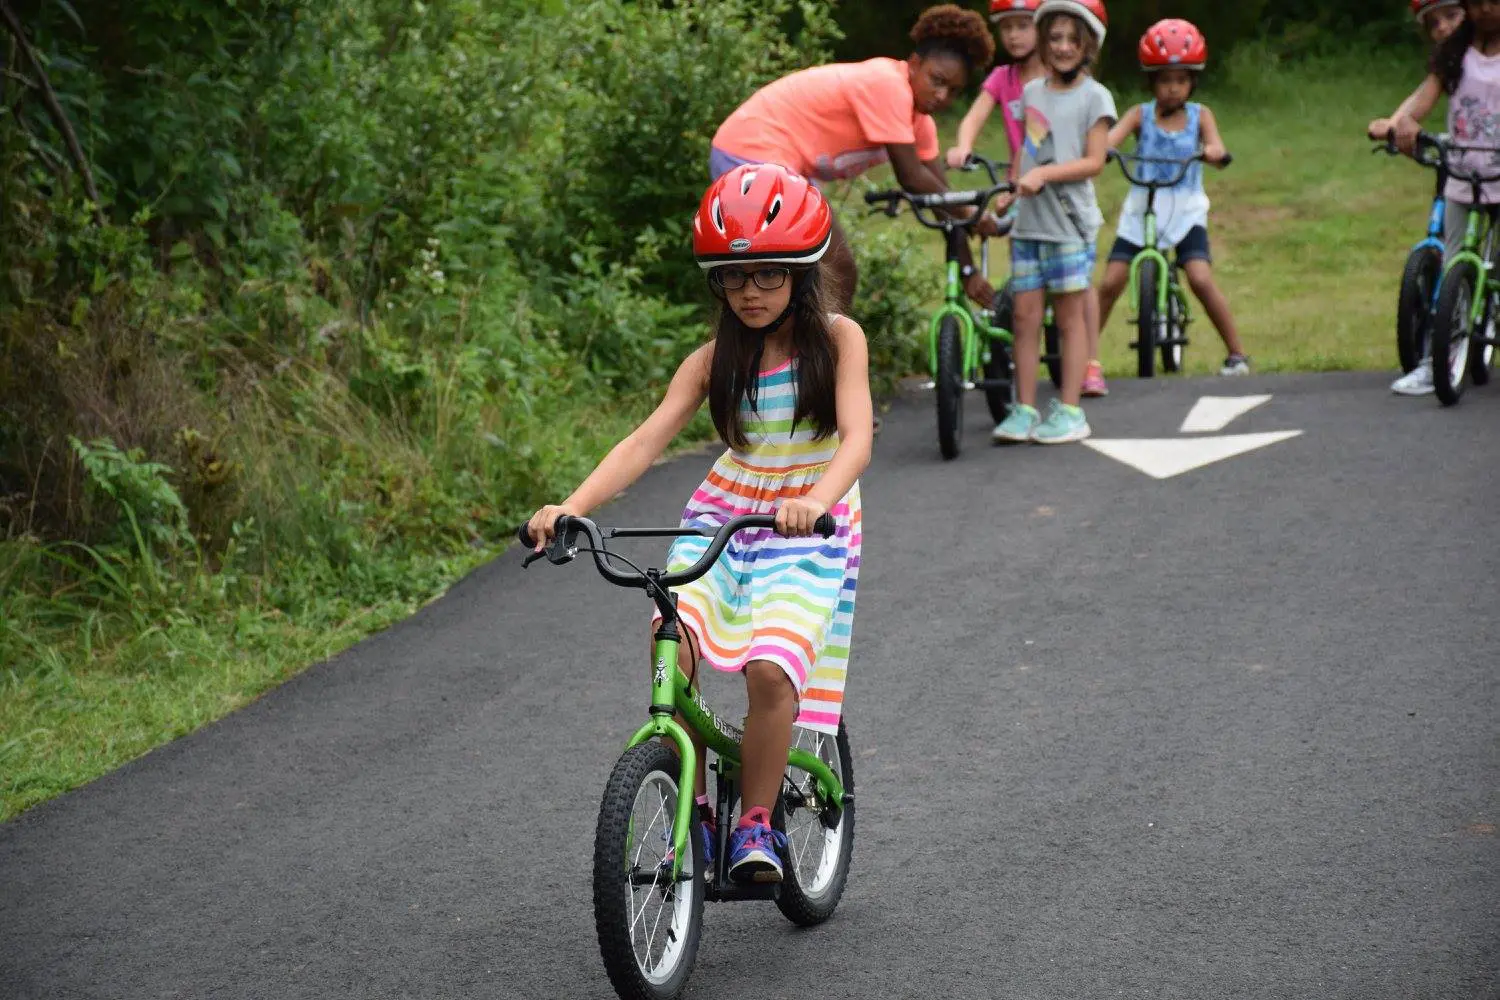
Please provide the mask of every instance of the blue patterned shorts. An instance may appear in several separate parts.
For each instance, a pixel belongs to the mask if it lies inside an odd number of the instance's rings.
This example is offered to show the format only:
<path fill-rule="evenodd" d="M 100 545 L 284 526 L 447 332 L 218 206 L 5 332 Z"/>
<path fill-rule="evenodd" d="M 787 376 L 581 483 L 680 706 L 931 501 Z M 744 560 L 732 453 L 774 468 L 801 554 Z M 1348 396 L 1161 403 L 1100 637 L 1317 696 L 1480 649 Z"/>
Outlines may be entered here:
<path fill-rule="evenodd" d="M 1023 239 L 1011 239 L 1012 290 L 1017 293 L 1046 290 L 1058 295 L 1084 291 L 1091 285 L 1096 255 L 1096 247 L 1081 242 L 1055 243 Z"/>

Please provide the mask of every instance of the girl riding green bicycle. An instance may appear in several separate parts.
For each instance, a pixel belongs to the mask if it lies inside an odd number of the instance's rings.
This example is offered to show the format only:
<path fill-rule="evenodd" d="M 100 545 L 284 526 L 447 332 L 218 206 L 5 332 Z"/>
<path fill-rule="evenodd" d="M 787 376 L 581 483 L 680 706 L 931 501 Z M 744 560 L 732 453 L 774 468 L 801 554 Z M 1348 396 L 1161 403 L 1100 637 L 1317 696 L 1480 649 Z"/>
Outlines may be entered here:
<path fill-rule="evenodd" d="M 772 163 L 734 167 L 709 186 L 694 222 L 694 253 L 721 305 L 715 336 L 682 362 L 657 410 L 615 447 L 566 501 L 538 509 L 527 526 L 539 549 L 552 538 L 560 515 L 584 516 L 628 487 L 648 469 L 707 400 L 717 431 L 727 447 L 682 512 L 683 527 L 716 529 L 739 514 L 775 513 L 777 528 L 736 535 L 709 574 L 674 591 L 688 640 L 680 646 L 679 668 L 692 681 L 700 658 L 717 670 L 744 673 L 749 703 L 742 748 L 741 817 L 729 841 L 730 877 L 744 882 L 780 882 L 785 839 L 770 821 L 796 726 L 836 734 L 842 709 L 862 539 L 859 477 L 870 460 L 873 436 L 866 339 L 859 325 L 828 309 L 828 264 L 833 214 L 820 191 L 801 176 Z M 695 564 L 709 543 L 707 537 L 679 537 L 669 553 L 668 572 Z M 705 859 L 710 862 L 715 822 L 700 769 L 694 779 Z M 816 520 L 831 514 L 838 528 L 831 538 L 811 539 Z"/>

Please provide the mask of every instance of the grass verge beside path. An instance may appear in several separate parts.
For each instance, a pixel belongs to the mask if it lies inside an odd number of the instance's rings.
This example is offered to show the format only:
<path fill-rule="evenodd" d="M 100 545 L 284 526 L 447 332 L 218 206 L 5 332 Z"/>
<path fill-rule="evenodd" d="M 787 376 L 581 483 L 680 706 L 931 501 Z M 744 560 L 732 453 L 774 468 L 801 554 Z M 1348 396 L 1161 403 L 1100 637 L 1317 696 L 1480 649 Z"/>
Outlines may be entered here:
<path fill-rule="evenodd" d="M 1424 236 L 1433 183 L 1433 173 L 1407 161 L 1372 155 L 1362 130 L 1371 118 L 1388 113 L 1421 79 L 1420 63 L 1392 68 L 1380 57 L 1329 59 L 1298 66 L 1277 66 L 1263 50 L 1248 46 L 1230 57 L 1228 71 L 1197 96 L 1214 111 L 1235 162 L 1223 171 L 1206 167 L 1205 185 L 1212 202 L 1210 229 L 1216 277 L 1233 310 L 1246 348 L 1259 372 L 1397 368 L 1394 341 L 1395 304 L 1402 269 L 1410 247 Z M 1134 376 L 1132 305 L 1121 300 L 1102 334 L 1101 358 L 1110 376 Z M 1225 352 L 1216 332 L 1194 299 L 1186 370 L 1192 375 L 1217 371 Z M 1116 165 L 1111 163 L 1097 185 L 1107 225 L 1099 238 L 1101 278 L 1127 185 Z M 1100 79 L 1114 91 L 1121 114 L 1131 105 L 1149 99 L 1137 72 L 1107 70 Z M 999 159 L 1009 158 L 1003 134 L 992 119 L 980 151 Z M 992 254 L 991 275 L 998 287 L 1008 270 L 1008 245 L 1000 243 Z M 945 150 L 956 130 L 957 118 L 943 124 Z M 941 259 L 941 240 L 934 235 L 929 250 Z M 1441 108 L 1429 128 L 1442 128 Z M 965 186 L 972 175 L 960 175 L 956 183 Z M 915 225 L 904 215 L 895 225 Z"/>

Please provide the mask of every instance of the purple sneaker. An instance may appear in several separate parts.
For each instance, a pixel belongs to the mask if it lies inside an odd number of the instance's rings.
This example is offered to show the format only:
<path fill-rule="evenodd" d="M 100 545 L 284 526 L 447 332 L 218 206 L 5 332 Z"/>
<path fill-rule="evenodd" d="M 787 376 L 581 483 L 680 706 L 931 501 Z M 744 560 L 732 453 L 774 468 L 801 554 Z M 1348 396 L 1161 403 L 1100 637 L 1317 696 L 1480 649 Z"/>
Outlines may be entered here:
<path fill-rule="evenodd" d="M 712 872 L 716 836 L 716 828 L 712 814 L 703 809 L 699 815 L 706 817 L 693 824 L 693 834 L 699 838 L 703 863 L 703 872 Z M 675 847 L 670 844 L 660 866 L 669 869 L 675 861 Z"/>
<path fill-rule="evenodd" d="M 744 882 L 773 883 L 783 881 L 782 853 L 787 849 L 786 835 L 769 827 L 769 817 L 763 809 L 753 809 L 729 837 L 731 879 Z"/>

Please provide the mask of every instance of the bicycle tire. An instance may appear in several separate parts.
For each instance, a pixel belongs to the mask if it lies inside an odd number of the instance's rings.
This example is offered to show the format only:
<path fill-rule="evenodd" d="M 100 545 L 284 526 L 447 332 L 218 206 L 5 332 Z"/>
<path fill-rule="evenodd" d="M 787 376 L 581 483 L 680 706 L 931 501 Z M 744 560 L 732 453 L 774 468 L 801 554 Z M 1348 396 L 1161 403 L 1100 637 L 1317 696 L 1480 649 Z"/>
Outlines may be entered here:
<path fill-rule="evenodd" d="M 1166 320 L 1166 332 L 1168 340 L 1183 340 L 1186 336 L 1186 307 L 1181 286 L 1174 277 L 1170 281 L 1168 289 L 1168 312 Z M 1177 373 L 1182 369 L 1185 358 L 1185 343 L 1164 343 L 1160 345 L 1161 368 L 1165 373 Z"/>
<path fill-rule="evenodd" d="M 805 886 L 800 859 L 806 855 L 798 852 L 797 843 L 788 831 L 789 843 L 781 892 L 777 900 L 778 909 L 792 922 L 805 927 L 820 924 L 833 915 L 846 885 L 854 844 L 855 802 L 844 804 L 837 829 L 829 831 L 817 817 L 810 817 L 816 828 L 809 832 L 814 835 L 822 834 L 822 845 L 825 851 L 831 847 L 838 852 L 830 859 L 826 853 L 818 855 L 815 875 Z M 847 793 L 854 793 L 852 757 L 845 721 L 841 718 L 832 746 L 837 752 L 837 771 Z M 773 815 L 773 823 L 785 832 L 790 798 L 786 784 L 795 782 L 791 769 Z M 805 734 L 828 740 L 827 734 L 798 730 L 799 739 Z"/>
<path fill-rule="evenodd" d="M 1009 347 L 1002 341 L 990 337 L 989 346 L 989 358 L 983 365 L 984 378 L 988 381 L 1001 379 L 1010 381 L 1014 378 Z M 993 326 L 1014 335 L 1014 305 L 1011 284 L 1008 280 L 997 294 L 994 305 L 992 322 Z M 985 389 L 986 401 L 991 417 L 996 424 L 1002 423 L 1008 414 L 1013 395 L 1013 388 L 992 388 Z"/>
<path fill-rule="evenodd" d="M 1141 263 L 1138 274 L 1137 326 L 1138 338 L 1137 342 L 1138 378 L 1152 378 L 1155 374 L 1155 357 L 1157 342 L 1157 266 L 1154 260 L 1146 260 Z"/>
<path fill-rule="evenodd" d="M 934 376 L 940 452 L 945 461 L 957 457 L 961 449 L 962 427 L 962 402 L 964 393 L 963 344 L 959 322 L 953 315 L 947 315 L 940 321 L 937 346 L 937 370 Z"/>
<path fill-rule="evenodd" d="M 1469 374 L 1469 353 L 1472 346 L 1470 335 L 1471 312 L 1478 274 L 1472 262 L 1460 260 L 1443 275 L 1431 330 L 1431 346 L 1434 390 L 1443 406 L 1454 406 L 1462 397 Z"/>
<path fill-rule="evenodd" d="M 636 948 L 635 889 L 629 876 L 634 872 L 661 872 L 660 855 L 644 851 L 649 842 L 666 852 L 666 845 L 656 843 L 662 821 L 669 841 L 675 802 L 663 803 L 643 830 L 637 831 L 636 806 L 649 781 L 660 790 L 670 788 L 677 794 L 690 794 L 677 788 L 680 765 L 678 755 L 654 739 L 628 750 L 617 762 L 605 786 L 596 827 L 593 876 L 593 898 L 598 941 L 607 976 L 619 996 L 628 1000 L 674 1000 L 683 993 L 694 964 L 702 932 L 704 895 L 703 860 L 698 836 L 690 836 L 691 865 L 684 863 L 685 880 L 647 888 L 647 899 L 661 891 L 663 904 L 673 909 L 668 928 L 651 927 L 665 934 L 661 965 L 666 965 L 671 954 L 670 968 L 644 969 Z M 652 936 L 645 945 L 648 962 L 655 940 Z M 632 840 L 639 831 L 641 847 L 632 852 Z"/>
<path fill-rule="evenodd" d="M 1400 286 L 1396 327 L 1396 343 L 1399 363 L 1403 373 L 1409 373 L 1426 357 L 1433 311 L 1433 292 L 1441 276 L 1441 252 L 1434 247 L 1427 246 L 1414 249 L 1407 259 Z"/>
<path fill-rule="evenodd" d="M 1043 331 L 1043 359 L 1054 389 L 1060 389 L 1062 385 L 1062 376 L 1063 368 L 1061 350 L 1061 334 L 1055 320 L 1046 324 Z"/>

